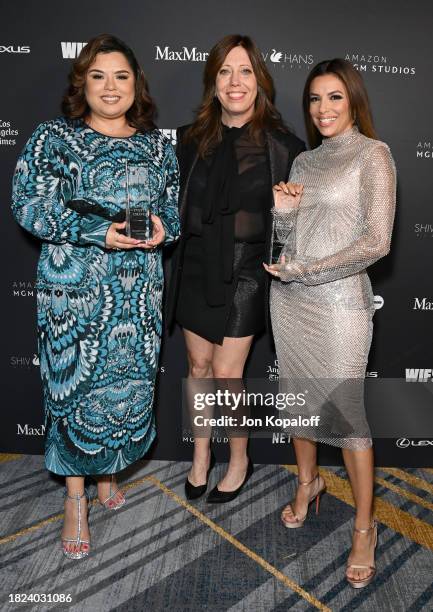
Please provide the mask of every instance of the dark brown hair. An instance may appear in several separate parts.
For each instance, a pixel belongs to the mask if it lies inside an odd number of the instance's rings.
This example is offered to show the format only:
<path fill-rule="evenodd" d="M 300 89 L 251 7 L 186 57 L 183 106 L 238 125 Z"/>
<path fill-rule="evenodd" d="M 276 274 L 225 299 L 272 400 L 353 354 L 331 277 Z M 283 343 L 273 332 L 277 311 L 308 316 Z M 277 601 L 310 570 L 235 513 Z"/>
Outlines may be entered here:
<path fill-rule="evenodd" d="M 322 137 L 319 131 L 313 123 L 310 113 L 310 91 L 312 81 L 317 77 L 329 74 L 333 74 L 341 80 L 347 90 L 352 117 L 360 132 L 370 138 L 377 139 L 373 123 L 368 96 L 365 85 L 361 76 L 351 63 L 340 58 L 330 60 L 326 60 L 319 63 L 312 69 L 306 81 L 303 93 L 303 105 L 304 117 L 309 143 L 312 149 L 321 144 Z"/>
<path fill-rule="evenodd" d="M 280 114 L 274 106 L 274 100 L 275 92 L 272 78 L 268 71 L 260 51 L 250 37 L 237 34 L 226 36 L 214 45 L 210 52 L 205 66 L 203 78 L 204 86 L 203 97 L 194 122 L 186 134 L 186 140 L 193 140 L 197 142 L 199 154 L 204 157 L 222 140 L 221 105 L 215 94 L 215 86 L 217 75 L 228 53 L 237 46 L 243 47 L 248 55 L 257 81 L 258 91 L 255 103 L 255 110 L 249 127 L 250 133 L 254 141 L 259 142 L 263 139 L 263 129 L 278 129 L 282 131 L 287 131 Z"/>
<path fill-rule="evenodd" d="M 63 114 L 70 118 L 85 118 L 90 111 L 85 95 L 85 84 L 87 72 L 99 53 L 119 52 L 124 55 L 135 77 L 135 98 L 133 104 L 126 113 L 128 124 L 140 131 L 145 131 L 156 127 L 154 121 L 156 114 L 156 107 L 149 93 L 146 79 L 142 70 L 139 65 L 133 52 L 125 43 L 113 35 L 102 34 L 91 39 L 81 51 L 78 57 L 74 62 L 69 77 L 69 86 L 64 95 L 61 106 Z"/>

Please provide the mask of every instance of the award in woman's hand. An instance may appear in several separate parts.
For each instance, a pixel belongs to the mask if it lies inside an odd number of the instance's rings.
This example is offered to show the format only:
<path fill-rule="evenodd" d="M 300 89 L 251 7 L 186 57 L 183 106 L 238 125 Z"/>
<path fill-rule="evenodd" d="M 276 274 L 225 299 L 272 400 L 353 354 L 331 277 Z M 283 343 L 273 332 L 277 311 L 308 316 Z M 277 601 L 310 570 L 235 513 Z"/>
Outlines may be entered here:
<path fill-rule="evenodd" d="M 151 218 L 150 191 L 149 186 L 148 170 L 144 163 L 136 164 L 131 164 L 126 162 L 126 198 L 125 215 L 126 225 L 125 232 L 126 236 L 139 240 L 144 241 L 151 239 L 153 231 L 153 224 Z"/>
<path fill-rule="evenodd" d="M 298 184 L 290 183 L 285 184 L 281 183 L 273 188 L 273 194 L 275 207 L 272 211 L 273 217 L 271 244 L 269 264 L 287 263 L 291 261 L 296 249 L 296 219 L 303 190 L 303 186 Z"/>

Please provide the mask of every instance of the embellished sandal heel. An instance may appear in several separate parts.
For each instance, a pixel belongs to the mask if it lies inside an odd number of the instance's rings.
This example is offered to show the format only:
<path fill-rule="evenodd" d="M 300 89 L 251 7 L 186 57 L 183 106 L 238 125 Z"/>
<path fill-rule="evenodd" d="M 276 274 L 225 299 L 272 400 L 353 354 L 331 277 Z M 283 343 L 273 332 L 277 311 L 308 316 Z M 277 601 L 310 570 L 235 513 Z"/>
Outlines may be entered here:
<path fill-rule="evenodd" d="M 81 559 L 87 557 L 90 551 L 90 541 L 81 539 L 82 517 L 82 504 L 81 500 L 85 498 L 90 501 L 86 490 L 82 495 L 78 494 L 71 496 L 66 493 L 64 498 L 75 501 L 78 505 L 77 532 L 77 538 L 67 538 L 61 537 L 63 554 L 70 559 Z M 73 544 L 80 550 L 76 551 L 69 551 L 64 545 Z M 81 548 L 83 544 L 88 546 L 85 551 Z"/>
<path fill-rule="evenodd" d="M 114 490 L 111 488 L 114 483 L 114 474 L 111 475 L 110 483 L 109 496 L 102 502 L 100 502 L 106 509 L 111 510 L 117 510 L 121 508 L 126 502 L 125 496 L 119 487 Z M 114 502 L 114 497 L 120 492 L 122 495 L 122 499 L 118 502 Z"/>

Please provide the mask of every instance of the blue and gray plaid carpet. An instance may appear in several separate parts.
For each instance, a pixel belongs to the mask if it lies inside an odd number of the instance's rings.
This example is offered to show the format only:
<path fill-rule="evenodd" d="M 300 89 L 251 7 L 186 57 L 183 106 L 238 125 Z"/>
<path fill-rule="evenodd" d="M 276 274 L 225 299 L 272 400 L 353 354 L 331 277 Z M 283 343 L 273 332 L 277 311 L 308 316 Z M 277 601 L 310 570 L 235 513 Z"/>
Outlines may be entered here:
<path fill-rule="evenodd" d="M 374 583 L 358 592 L 347 585 L 344 576 L 353 523 L 353 502 L 345 472 L 342 468 L 321 468 L 329 492 L 323 497 L 318 517 L 311 511 L 303 529 L 286 530 L 279 521 L 280 509 L 293 495 L 295 488 L 295 469 L 291 466 L 256 466 L 256 472 L 237 500 L 222 506 L 207 505 L 204 499 L 192 504 L 185 501 L 182 490 L 189 464 L 157 461 L 142 462 L 122 480 L 128 503 L 118 512 L 108 512 L 95 504 L 91 509 L 92 552 L 89 558 L 79 561 L 66 560 L 62 555 L 59 539 L 62 516 L 63 488 L 47 476 L 41 456 L 0 455 L 1 483 L 1 609 L 128 611 L 242 611 L 257 612 L 296 610 L 370 611 L 415 612 L 433 610 L 433 540 L 432 515 L 433 469 L 376 469 L 375 514 L 380 527 L 376 559 L 378 571 Z M 12 603 L 10 595 L 21 594 L 70 595 L 71 603 Z M 211 487 L 222 474 L 223 465 L 212 472 Z"/>

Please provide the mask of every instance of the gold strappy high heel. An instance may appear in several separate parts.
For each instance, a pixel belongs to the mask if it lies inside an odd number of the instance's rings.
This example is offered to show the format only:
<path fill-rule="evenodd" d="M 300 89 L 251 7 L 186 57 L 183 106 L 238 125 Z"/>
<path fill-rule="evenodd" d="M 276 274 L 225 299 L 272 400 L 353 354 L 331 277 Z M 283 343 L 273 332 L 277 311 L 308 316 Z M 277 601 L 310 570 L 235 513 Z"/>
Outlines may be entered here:
<path fill-rule="evenodd" d="M 109 496 L 101 503 L 106 509 L 111 510 L 117 510 L 121 508 L 125 504 L 126 500 L 124 494 L 118 486 L 113 492 L 112 487 L 114 483 L 114 474 L 111 475 L 110 483 Z M 120 492 L 123 496 L 121 502 L 114 502 L 114 498 L 120 490 Z M 111 505 L 110 502 L 111 499 L 113 502 Z"/>
<path fill-rule="evenodd" d="M 351 579 L 346 574 L 346 578 L 348 582 L 352 587 L 357 589 L 362 588 L 366 586 L 372 581 L 374 577 L 376 572 L 376 568 L 374 560 L 374 550 L 377 544 L 377 524 L 375 520 L 373 520 L 373 525 L 369 528 L 361 529 L 354 527 L 354 531 L 364 534 L 369 532 L 374 529 L 373 565 L 357 564 L 348 564 L 346 568 L 363 569 L 370 569 L 371 573 L 367 577 L 363 579 Z"/>
<path fill-rule="evenodd" d="M 309 507 L 312 501 L 316 498 L 316 516 L 319 511 L 320 497 L 326 490 L 326 482 L 323 487 L 318 489 L 310 498 L 308 502 L 307 511 L 303 518 L 298 518 L 293 509 L 294 499 L 283 509 L 281 516 L 281 520 L 284 526 L 288 528 L 297 528 L 302 527 L 306 519 L 308 512 Z M 296 520 L 294 521 L 286 521 L 284 518 L 284 513 L 289 507 L 292 513 Z M 317 478 L 318 485 L 319 487 L 319 477 L 320 475 L 319 472 L 310 481 L 306 482 L 302 482 L 298 480 L 299 485 L 307 486 L 313 483 Z"/>
<path fill-rule="evenodd" d="M 86 491 L 82 495 L 78 494 L 71 496 L 65 493 L 66 498 L 77 502 L 78 506 L 77 534 L 76 538 L 68 538 L 62 537 L 62 549 L 65 556 L 70 559 L 81 559 L 86 557 L 89 555 L 90 547 L 90 541 L 81 539 L 82 514 L 82 508 L 81 501 L 83 497 L 89 499 Z M 70 551 L 65 548 L 65 544 L 70 544 L 70 543 L 74 544 L 78 549 L 78 551 Z M 87 550 L 81 550 L 81 544 L 87 544 Z"/>

